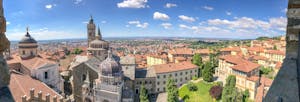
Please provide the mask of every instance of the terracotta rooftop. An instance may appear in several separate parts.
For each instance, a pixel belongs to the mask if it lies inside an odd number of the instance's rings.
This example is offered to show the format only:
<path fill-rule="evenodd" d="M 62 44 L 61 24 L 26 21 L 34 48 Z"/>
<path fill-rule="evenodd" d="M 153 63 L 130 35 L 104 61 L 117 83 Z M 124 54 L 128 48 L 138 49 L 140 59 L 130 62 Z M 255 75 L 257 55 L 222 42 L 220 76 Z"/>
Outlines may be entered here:
<path fill-rule="evenodd" d="M 172 50 L 171 51 L 170 49 L 168 53 L 173 54 L 193 54 L 193 53 L 192 49 L 188 48 L 177 48 Z"/>
<path fill-rule="evenodd" d="M 222 56 L 219 58 L 226 61 L 226 62 L 234 64 L 235 65 L 231 67 L 232 69 L 244 72 L 246 72 L 246 73 L 251 71 L 259 67 L 260 67 L 260 65 L 249 61 L 242 58 L 242 57 L 232 55 L 228 55 L 226 56 Z"/>
<path fill-rule="evenodd" d="M 30 96 L 30 89 L 33 88 L 35 89 L 35 96 L 37 96 L 37 93 L 40 91 L 42 91 L 43 98 L 45 98 L 46 94 L 50 93 L 50 98 L 52 101 L 52 97 L 57 96 L 57 98 L 60 98 L 62 96 L 60 95 L 52 89 L 50 88 L 45 84 L 39 81 L 34 79 L 27 75 L 24 75 L 14 72 L 11 73 L 11 78 L 10 82 L 9 87 L 14 99 L 16 102 L 20 102 L 22 101 L 21 98 L 22 96 L 26 95 L 28 99 Z"/>
<path fill-rule="evenodd" d="M 178 63 L 174 63 L 166 64 L 154 65 L 150 67 L 154 68 L 156 73 L 166 73 L 179 71 L 183 70 L 196 69 L 199 67 L 195 65 L 190 62 L 182 62 Z"/>
<path fill-rule="evenodd" d="M 228 47 L 220 49 L 220 51 L 233 51 L 240 52 L 241 50 L 241 48 L 239 47 Z"/>
<path fill-rule="evenodd" d="M 199 49 L 195 51 L 195 53 L 204 54 L 208 54 L 213 53 L 208 49 Z"/>
<path fill-rule="evenodd" d="M 56 64 L 56 62 L 52 61 L 39 57 L 35 57 L 27 59 L 22 59 L 20 56 L 14 55 L 13 58 L 7 61 L 8 64 L 19 63 L 20 63 L 26 67 L 26 68 L 31 69 L 36 69 L 44 65 L 49 64 Z"/>
<path fill-rule="evenodd" d="M 259 52 L 263 52 L 264 50 L 264 48 L 262 47 L 250 47 L 246 49 L 250 50 L 248 51 L 250 52 L 254 52 L 252 51 Z"/>
<path fill-rule="evenodd" d="M 285 54 L 283 51 L 277 50 L 268 50 L 264 53 L 275 54 L 282 55 L 286 55 Z"/>
<path fill-rule="evenodd" d="M 257 89 L 257 93 L 255 98 L 255 102 L 262 102 L 263 98 L 263 96 L 264 98 L 267 92 L 265 89 L 265 87 L 270 87 L 273 81 L 273 80 L 263 77 L 261 77 L 260 81 L 260 85 Z"/>
<path fill-rule="evenodd" d="M 259 77 L 257 76 L 250 76 L 252 77 L 247 77 L 247 80 L 254 81 L 255 82 L 259 80 Z"/>
<path fill-rule="evenodd" d="M 277 62 L 275 67 L 276 69 L 280 69 L 282 65 L 282 63 L 281 62 Z"/>

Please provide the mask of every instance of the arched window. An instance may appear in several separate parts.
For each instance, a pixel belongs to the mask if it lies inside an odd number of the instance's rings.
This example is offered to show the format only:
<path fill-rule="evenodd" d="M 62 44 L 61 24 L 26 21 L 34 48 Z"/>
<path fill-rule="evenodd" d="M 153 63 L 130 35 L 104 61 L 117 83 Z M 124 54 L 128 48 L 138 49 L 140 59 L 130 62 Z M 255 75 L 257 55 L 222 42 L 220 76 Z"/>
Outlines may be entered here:
<path fill-rule="evenodd" d="M 22 54 L 25 55 L 25 51 L 23 49 Z"/>
<path fill-rule="evenodd" d="M 86 75 L 84 73 L 82 76 L 82 80 L 83 82 L 86 78 Z"/>

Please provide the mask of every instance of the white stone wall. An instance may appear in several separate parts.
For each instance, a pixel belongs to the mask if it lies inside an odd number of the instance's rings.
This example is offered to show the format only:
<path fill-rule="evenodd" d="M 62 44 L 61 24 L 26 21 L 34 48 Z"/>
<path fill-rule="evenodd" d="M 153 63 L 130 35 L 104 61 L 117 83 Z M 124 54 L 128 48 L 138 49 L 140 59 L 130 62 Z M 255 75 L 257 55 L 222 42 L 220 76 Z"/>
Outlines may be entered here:
<path fill-rule="evenodd" d="M 48 85 L 53 86 L 55 90 L 59 91 L 63 91 L 63 80 L 60 76 L 59 71 L 59 66 L 56 64 L 47 64 L 49 65 L 45 65 L 33 71 L 32 76 L 43 82 Z M 46 80 L 45 76 L 45 72 L 49 73 L 48 74 L 48 78 Z"/>

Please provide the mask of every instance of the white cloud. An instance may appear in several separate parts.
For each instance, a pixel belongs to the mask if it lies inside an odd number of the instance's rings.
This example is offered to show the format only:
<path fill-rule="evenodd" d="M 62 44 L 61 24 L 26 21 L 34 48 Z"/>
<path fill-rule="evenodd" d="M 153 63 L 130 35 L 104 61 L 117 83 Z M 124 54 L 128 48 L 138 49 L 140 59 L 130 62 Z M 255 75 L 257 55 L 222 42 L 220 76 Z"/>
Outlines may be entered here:
<path fill-rule="evenodd" d="M 168 2 L 165 6 L 165 8 L 168 8 L 177 7 L 177 4 L 169 3 Z"/>
<path fill-rule="evenodd" d="M 149 7 L 149 5 L 146 5 L 147 1 L 147 0 L 124 0 L 124 1 L 117 4 L 117 7 L 120 8 L 142 8 Z"/>
<path fill-rule="evenodd" d="M 203 36 L 209 35 L 212 34 L 215 36 L 227 38 L 233 37 L 238 38 L 253 38 L 261 36 L 276 36 L 284 34 L 286 29 L 287 19 L 284 17 L 277 17 L 269 18 L 268 20 L 264 21 L 265 20 L 260 20 L 248 17 L 237 17 L 232 20 L 222 19 L 211 19 L 206 21 L 202 21 L 199 25 L 195 26 L 180 24 L 179 27 L 182 30 L 188 31 L 191 34 L 203 34 Z"/>
<path fill-rule="evenodd" d="M 103 24 L 104 24 L 108 22 L 104 20 L 100 22 L 102 23 Z"/>
<path fill-rule="evenodd" d="M 7 20 L 6 25 L 12 24 L 8 21 Z"/>
<path fill-rule="evenodd" d="M 203 6 L 203 9 L 207 10 L 212 11 L 214 8 L 210 6 Z"/>
<path fill-rule="evenodd" d="M 228 11 L 226 11 L 226 15 L 231 15 L 232 13 Z"/>
<path fill-rule="evenodd" d="M 46 5 L 45 6 L 46 9 L 51 9 L 53 6 L 50 4 Z"/>
<path fill-rule="evenodd" d="M 166 29 L 167 29 L 171 28 L 172 24 L 170 23 L 162 23 L 161 26 L 162 26 Z"/>
<path fill-rule="evenodd" d="M 285 13 L 289 10 L 286 8 L 285 8 L 280 11 L 284 13 Z"/>
<path fill-rule="evenodd" d="M 75 0 L 74 3 L 74 4 L 78 4 L 82 2 L 84 0 Z"/>
<path fill-rule="evenodd" d="M 166 14 L 158 12 L 155 12 L 153 15 L 153 19 L 160 20 L 169 20 L 171 18 Z"/>
<path fill-rule="evenodd" d="M 136 27 L 143 28 L 147 28 L 149 24 L 149 23 L 146 22 L 142 23 L 139 21 L 129 21 L 128 24 L 130 24 L 125 26 L 128 27 L 130 26 L 128 25 L 135 25 Z"/>
<path fill-rule="evenodd" d="M 206 22 L 210 25 L 221 26 L 229 27 L 227 28 L 234 29 L 254 29 L 269 30 L 271 29 L 276 30 L 285 31 L 285 28 L 287 23 L 287 19 L 283 17 L 275 18 L 270 18 L 269 21 L 265 21 L 253 19 L 253 18 L 246 17 L 242 17 L 240 18 L 235 18 L 235 20 L 228 20 L 224 19 L 224 20 L 219 19 L 215 19 L 209 20 Z"/>
<path fill-rule="evenodd" d="M 195 18 L 186 16 L 184 15 L 179 15 L 181 16 L 177 16 L 182 20 L 188 22 L 194 22 L 195 20 Z"/>

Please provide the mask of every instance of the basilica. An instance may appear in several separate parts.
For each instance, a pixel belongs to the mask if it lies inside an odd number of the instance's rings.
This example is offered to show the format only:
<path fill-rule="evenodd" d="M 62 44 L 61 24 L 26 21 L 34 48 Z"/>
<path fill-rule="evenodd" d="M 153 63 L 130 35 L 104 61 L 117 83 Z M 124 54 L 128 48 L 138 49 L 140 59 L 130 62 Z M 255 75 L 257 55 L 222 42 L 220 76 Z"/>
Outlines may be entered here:
<path fill-rule="evenodd" d="M 88 52 L 86 56 L 76 56 L 75 60 L 71 64 L 72 77 L 71 78 L 73 94 L 73 99 L 77 102 L 122 102 L 120 101 L 127 102 L 125 101 L 132 102 L 133 100 L 133 94 L 124 94 L 127 93 L 132 93 L 132 90 L 127 90 L 130 88 L 126 88 L 124 84 L 124 75 L 122 71 L 122 67 L 120 63 L 120 58 L 112 54 L 112 53 L 109 47 L 109 43 L 102 39 L 102 35 L 100 31 L 100 28 L 96 29 L 93 18 L 91 17 L 87 25 L 88 45 L 88 49 L 87 47 Z"/>

